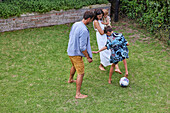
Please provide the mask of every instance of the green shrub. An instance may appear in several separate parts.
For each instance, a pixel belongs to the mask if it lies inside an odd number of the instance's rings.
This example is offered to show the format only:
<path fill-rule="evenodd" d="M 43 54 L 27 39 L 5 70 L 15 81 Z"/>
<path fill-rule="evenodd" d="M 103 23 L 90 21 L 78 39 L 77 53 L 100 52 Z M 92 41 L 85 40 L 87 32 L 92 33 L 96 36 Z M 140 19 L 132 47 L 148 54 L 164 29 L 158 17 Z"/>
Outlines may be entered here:
<path fill-rule="evenodd" d="M 18 16 L 23 13 L 32 12 L 44 13 L 53 10 L 59 10 L 64 9 L 62 10 L 74 9 L 72 8 L 78 9 L 84 6 L 92 5 L 97 4 L 108 3 L 108 1 L 106 0 L 4 0 L 4 1 L 0 3 L 0 18 L 8 18 L 12 16 Z"/>
<path fill-rule="evenodd" d="M 16 6 L 14 6 L 10 4 L 7 4 L 9 5 L 1 3 L 0 6 L 0 17 L 4 18 L 8 18 L 10 16 L 19 16 L 21 12 L 20 10 L 21 9 Z"/>
<path fill-rule="evenodd" d="M 169 35 L 168 31 L 170 27 L 169 28 L 169 23 L 170 17 L 168 15 L 168 11 L 169 13 L 170 9 L 168 9 L 168 7 L 170 4 L 170 2 L 167 0 L 121 0 L 121 4 L 120 9 L 122 13 L 126 15 L 130 18 L 132 19 L 136 19 L 142 27 L 148 28 L 146 29 L 152 33 L 157 33 L 163 30 L 167 33 L 167 38 L 168 40 Z"/>

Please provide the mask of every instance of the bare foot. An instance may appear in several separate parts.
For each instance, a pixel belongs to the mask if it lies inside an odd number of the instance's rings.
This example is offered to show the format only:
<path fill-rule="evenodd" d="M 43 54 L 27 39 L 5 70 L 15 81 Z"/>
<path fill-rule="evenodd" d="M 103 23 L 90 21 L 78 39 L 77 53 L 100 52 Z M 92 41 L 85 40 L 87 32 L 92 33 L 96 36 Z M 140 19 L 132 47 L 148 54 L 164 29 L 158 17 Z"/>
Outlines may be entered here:
<path fill-rule="evenodd" d="M 68 83 L 72 83 L 76 82 L 76 80 L 69 80 Z"/>
<path fill-rule="evenodd" d="M 105 71 L 104 67 L 100 65 L 99 64 L 99 69 L 103 71 Z"/>
<path fill-rule="evenodd" d="M 112 80 L 110 79 L 109 79 L 108 82 L 110 85 Z"/>
<path fill-rule="evenodd" d="M 80 94 L 75 96 L 76 99 L 80 99 L 88 97 L 87 95 Z"/>
<path fill-rule="evenodd" d="M 128 77 L 128 73 L 127 73 L 123 76 L 127 78 Z"/>
<path fill-rule="evenodd" d="M 121 74 L 123 73 L 119 70 L 121 69 L 115 69 L 115 73 L 116 72 L 120 74 Z"/>

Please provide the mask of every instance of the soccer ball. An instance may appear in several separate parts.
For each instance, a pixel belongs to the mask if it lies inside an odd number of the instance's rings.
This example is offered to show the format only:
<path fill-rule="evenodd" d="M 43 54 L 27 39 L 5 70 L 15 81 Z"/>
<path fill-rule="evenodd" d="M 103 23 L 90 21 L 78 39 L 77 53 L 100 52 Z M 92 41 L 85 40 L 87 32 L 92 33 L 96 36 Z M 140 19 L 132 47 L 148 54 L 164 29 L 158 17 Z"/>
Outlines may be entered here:
<path fill-rule="evenodd" d="M 129 82 L 129 81 L 126 77 L 122 77 L 119 82 L 122 87 L 124 87 L 128 86 Z"/>

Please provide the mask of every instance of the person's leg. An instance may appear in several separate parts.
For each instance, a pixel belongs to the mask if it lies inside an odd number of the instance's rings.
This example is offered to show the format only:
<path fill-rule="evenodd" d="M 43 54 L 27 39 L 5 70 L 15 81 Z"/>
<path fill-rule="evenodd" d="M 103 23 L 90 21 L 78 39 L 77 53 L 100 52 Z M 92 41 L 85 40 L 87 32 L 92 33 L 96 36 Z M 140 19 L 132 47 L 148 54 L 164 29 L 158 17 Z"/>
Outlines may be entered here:
<path fill-rule="evenodd" d="M 75 80 L 73 80 L 74 75 L 76 71 L 75 67 L 73 65 L 70 70 L 70 76 L 68 82 L 68 83 L 72 83 L 77 81 Z"/>
<path fill-rule="evenodd" d="M 105 71 L 105 69 L 103 65 L 101 63 L 99 66 L 99 69 Z"/>
<path fill-rule="evenodd" d="M 111 66 L 109 74 L 109 79 L 108 83 L 111 84 L 113 71 L 115 66 L 114 62 Z"/>
<path fill-rule="evenodd" d="M 122 73 L 119 68 L 118 64 L 116 64 L 115 67 L 115 72 L 120 73 L 118 74 L 122 74 Z"/>
<path fill-rule="evenodd" d="M 128 77 L 128 71 L 126 59 L 123 60 L 123 61 L 125 69 L 125 76 L 123 77 Z"/>
<path fill-rule="evenodd" d="M 76 94 L 75 98 L 77 99 L 86 98 L 87 96 L 88 95 L 84 95 L 80 93 L 81 87 L 83 81 L 84 73 L 84 64 L 83 60 L 81 56 L 76 56 L 75 58 L 74 56 L 73 63 L 74 61 L 74 66 L 76 70 L 77 74 L 76 87 Z"/>
<path fill-rule="evenodd" d="M 76 82 L 76 94 L 75 98 L 77 99 L 81 98 L 85 98 L 89 96 L 85 95 L 84 95 L 80 93 L 81 86 L 83 81 L 84 74 L 78 74 Z"/>

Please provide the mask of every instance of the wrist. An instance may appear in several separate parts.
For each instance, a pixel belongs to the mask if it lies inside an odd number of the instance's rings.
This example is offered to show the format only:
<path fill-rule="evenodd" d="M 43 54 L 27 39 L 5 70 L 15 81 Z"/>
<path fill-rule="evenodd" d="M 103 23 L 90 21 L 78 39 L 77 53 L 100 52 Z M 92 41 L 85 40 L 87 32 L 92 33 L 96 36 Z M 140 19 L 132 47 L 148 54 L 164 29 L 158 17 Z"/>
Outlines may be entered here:
<path fill-rule="evenodd" d="M 88 56 L 85 58 L 89 59 L 91 57 Z"/>

